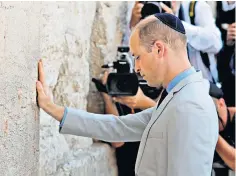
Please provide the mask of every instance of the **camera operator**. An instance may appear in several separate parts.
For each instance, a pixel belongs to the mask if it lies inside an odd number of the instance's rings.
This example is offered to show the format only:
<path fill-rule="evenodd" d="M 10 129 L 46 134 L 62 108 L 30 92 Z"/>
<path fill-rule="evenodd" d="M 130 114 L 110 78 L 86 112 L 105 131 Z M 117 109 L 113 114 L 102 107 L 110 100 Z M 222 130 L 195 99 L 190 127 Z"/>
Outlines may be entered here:
<path fill-rule="evenodd" d="M 202 1 L 171 1 L 171 8 L 160 2 L 162 9 L 168 13 L 175 15 L 181 19 L 185 28 L 188 42 L 188 55 L 191 63 L 197 70 L 201 70 L 203 74 L 204 78 L 205 78 L 212 82 L 218 82 L 218 78 L 217 67 L 215 59 L 215 55 L 219 52 L 222 46 L 221 35 L 220 31 L 216 26 L 212 11 L 210 6 L 206 2 Z"/>
<path fill-rule="evenodd" d="M 235 146 L 235 119 L 236 107 L 227 107 L 227 106 L 223 98 L 223 94 L 222 90 L 212 83 L 210 83 L 210 89 L 209 93 L 211 97 L 212 97 L 216 107 L 218 113 L 219 125 L 219 134 L 218 141 L 216 147 L 216 152 L 214 158 L 214 163 L 218 163 L 226 167 L 227 168 L 214 168 L 216 176 L 227 176 L 228 174 L 228 168 L 229 168 L 234 171 L 235 171 L 235 151 L 236 153 Z"/>
<path fill-rule="evenodd" d="M 122 115 L 126 115 L 132 113 L 133 109 L 135 113 L 148 108 L 156 106 L 156 102 L 150 98 L 144 95 L 143 91 L 139 88 L 137 93 L 135 96 L 113 97 L 113 98 L 106 93 L 102 92 L 101 93 L 102 96 L 105 104 L 105 113 L 108 114 L 112 114 L 117 116 Z M 116 148 L 116 156 L 118 171 L 118 175 L 121 176 L 135 176 L 134 168 L 140 142 L 114 142 L 110 144 L 115 148 Z M 102 84 L 106 85 L 108 74 L 107 70 L 103 75 L 102 80 Z M 120 114 L 118 109 L 117 106 L 122 109 L 122 114 Z"/>
<path fill-rule="evenodd" d="M 218 53 L 217 57 L 219 80 L 222 84 L 222 89 L 224 93 L 224 98 L 227 105 L 228 106 L 235 106 L 235 45 L 236 33 L 235 12 L 236 2 L 234 1 L 220 1 L 218 2 L 217 3 L 217 7 L 216 24 L 219 28 L 221 30 L 223 43 L 223 47 L 219 54 Z"/>
<path fill-rule="evenodd" d="M 143 19 L 148 16 L 153 14 L 158 13 L 165 12 L 161 10 L 160 2 L 162 2 L 168 5 L 169 6 L 171 5 L 170 2 L 166 1 L 135 1 L 134 7 L 132 9 L 131 17 L 129 26 L 131 30 L 133 29 L 138 22 L 142 19 Z"/>

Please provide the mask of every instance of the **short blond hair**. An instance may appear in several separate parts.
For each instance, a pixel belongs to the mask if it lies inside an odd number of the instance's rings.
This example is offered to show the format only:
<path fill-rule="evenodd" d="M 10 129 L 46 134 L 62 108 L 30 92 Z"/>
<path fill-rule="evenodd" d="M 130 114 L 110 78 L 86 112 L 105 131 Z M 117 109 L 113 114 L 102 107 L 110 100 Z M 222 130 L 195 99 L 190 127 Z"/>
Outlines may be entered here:
<path fill-rule="evenodd" d="M 151 47 L 154 43 L 155 41 L 160 40 L 167 44 L 171 48 L 174 50 L 182 49 L 186 49 L 187 45 L 187 39 L 186 35 L 176 31 L 168 26 L 162 22 L 157 18 L 153 18 L 153 17 L 145 22 L 139 22 L 141 23 L 137 25 L 136 28 L 139 32 L 140 45 L 143 45 L 146 49 L 146 50 L 150 52 Z"/>

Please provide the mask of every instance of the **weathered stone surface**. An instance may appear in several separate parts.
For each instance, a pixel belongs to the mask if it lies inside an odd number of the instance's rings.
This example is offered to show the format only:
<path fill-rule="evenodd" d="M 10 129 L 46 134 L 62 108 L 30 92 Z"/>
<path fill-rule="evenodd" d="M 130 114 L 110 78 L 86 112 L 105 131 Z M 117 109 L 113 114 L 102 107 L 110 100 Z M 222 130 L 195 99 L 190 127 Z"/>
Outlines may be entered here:
<path fill-rule="evenodd" d="M 40 13 L 40 8 L 37 7 L 38 3 L 0 2 L 0 83 L 0 162 L 0 176 L 8 176 L 37 175 L 38 171 L 39 149 L 39 115 L 36 103 L 36 96 L 35 85 L 37 78 L 37 59 L 40 53 L 40 37 L 39 33 Z"/>
<path fill-rule="evenodd" d="M 89 61 L 90 65 L 90 81 L 92 77 L 98 78 L 100 74 L 103 70 L 101 68 L 102 65 L 116 60 L 116 55 L 117 53 L 116 48 L 121 45 L 122 38 L 123 32 L 125 28 L 126 22 L 127 7 L 127 3 L 123 2 L 98 2 L 97 5 L 96 14 L 94 19 L 92 36 L 91 37 L 91 52 Z M 88 111 L 96 113 L 101 113 L 103 108 L 103 103 L 102 99 L 100 95 L 97 91 L 94 83 L 90 82 L 89 92 L 88 97 L 88 103 L 87 107 Z M 94 103 L 95 101 L 97 104 L 96 106 Z"/>
<path fill-rule="evenodd" d="M 117 175 L 116 166 L 116 162 L 114 156 L 114 150 L 110 150 L 112 149 L 108 146 L 109 145 L 96 143 L 91 146 L 91 147 L 80 149 L 79 149 L 75 152 L 74 153 L 74 159 L 70 159 L 67 163 L 62 166 L 61 165 L 55 174 L 55 176 L 68 176 L 72 175 L 77 176 L 77 175 L 86 176 L 112 176 Z"/>
<path fill-rule="evenodd" d="M 121 45 L 121 40 L 127 21 L 127 2 L 0 2 L 0 87 L 0 123 L 0 175 L 7 176 L 36 175 L 45 176 L 54 175 L 59 176 L 63 175 L 102 176 L 115 176 L 117 173 L 114 155 L 114 151 L 108 146 L 104 144 L 93 144 L 92 139 L 88 138 L 59 134 L 58 129 L 58 122 L 41 110 L 39 111 L 36 104 L 36 90 L 35 85 L 37 78 L 37 63 L 39 58 L 43 58 L 45 69 L 46 81 L 50 88 L 50 93 L 54 102 L 63 106 L 68 106 L 82 109 L 86 109 L 91 112 L 103 113 L 103 107 L 102 99 L 91 82 L 91 77 L 98 77 L 101 71 L 101 65 L 115 60 L 117 46 Z"/>

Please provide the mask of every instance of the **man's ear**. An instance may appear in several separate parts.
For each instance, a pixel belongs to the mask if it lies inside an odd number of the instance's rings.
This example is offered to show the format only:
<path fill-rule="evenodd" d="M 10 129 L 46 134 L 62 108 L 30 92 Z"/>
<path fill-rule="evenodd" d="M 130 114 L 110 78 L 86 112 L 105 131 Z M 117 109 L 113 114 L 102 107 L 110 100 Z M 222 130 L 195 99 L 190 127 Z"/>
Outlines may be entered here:
<path fill-rule="evenodd" d="M 159 58 L 163 57 L 165 50 L 164 43 L 161 41 L 158 40 L 156 41 L 155 42 L 152 49 L 155 54 L 159 57 L 161 57 Z"/>

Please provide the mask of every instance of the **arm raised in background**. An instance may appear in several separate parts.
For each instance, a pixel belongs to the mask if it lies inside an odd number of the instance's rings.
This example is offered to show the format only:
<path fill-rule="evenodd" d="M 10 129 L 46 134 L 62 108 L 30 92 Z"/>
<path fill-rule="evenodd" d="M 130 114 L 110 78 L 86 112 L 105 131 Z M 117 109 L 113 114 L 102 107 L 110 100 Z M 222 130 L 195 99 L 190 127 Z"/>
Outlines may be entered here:
<path fill-rule="evenodd" d="M 57 105 L 52 102 L 49 97 L 47 92 L 48 92 L 47 86 L 45 81 L 45 77 L 43 69 L 43 64 L 41 60 L 38 65 L 39 69 L 39 81 L 37 81 L 38 103 L 40 107 L 47 113 L 53 117 L 57 120 L 64 123 L 62 124 L 60 132 L 65 134 L 69 134 L 93 138 L 110 142 L 140 141 L 143 133 L 147 125 L 151 118 L 153 108 L 148 109 L 139 113 L 119 117 L 114 115 L 104 115 L 89 113 L 85 111 L 72 108 L 65 108 Z"/>
<path fill-rule="evenodd" d="M 236 23 L 235 22 L 233 23 L 228 26 L 226 40 L 226 44 L 229 46 L 233 46 L 235 44 L 236 34 Z"/>
<path fill-rule="evenodd" d="M 133 29 L 140 20 L 141 18 L 141 11 L 144 5 L 138 1 L 135 1 L 134 8 L 133 6 L 132 13 L 130 23 L 130 28 L 132 31 L 132 27 Z"/>

